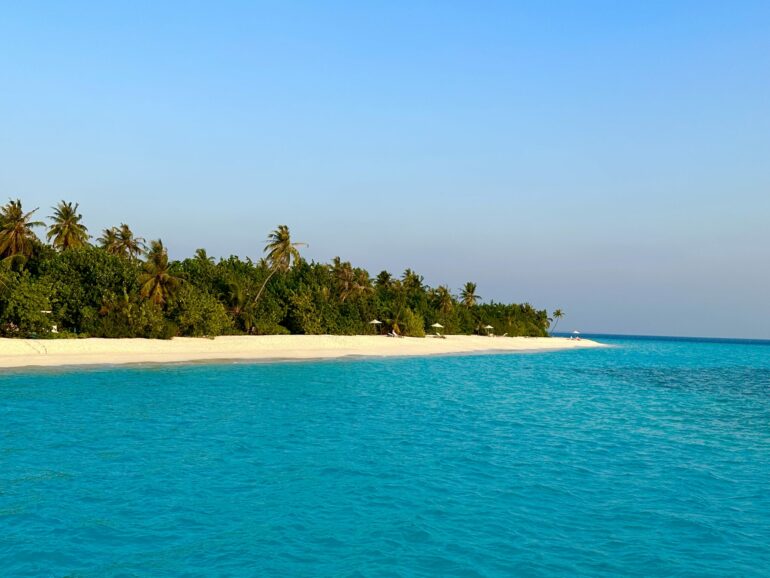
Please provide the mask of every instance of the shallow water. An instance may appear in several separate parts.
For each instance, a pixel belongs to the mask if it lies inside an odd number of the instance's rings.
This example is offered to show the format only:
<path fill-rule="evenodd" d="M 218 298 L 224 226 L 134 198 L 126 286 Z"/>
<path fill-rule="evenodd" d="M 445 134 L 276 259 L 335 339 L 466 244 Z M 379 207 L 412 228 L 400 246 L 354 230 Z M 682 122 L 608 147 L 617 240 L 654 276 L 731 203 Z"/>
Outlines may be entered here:
<path fill-rule="evenodd" d="M 0 377 L 0 572 L 2 576 L 511 576 L 761 576 L 770 574 L 770 345 L 754 344 L 605 339 L 614 348 L 550 353 L 247 365 L 211 365 L 3 373 Z"/>

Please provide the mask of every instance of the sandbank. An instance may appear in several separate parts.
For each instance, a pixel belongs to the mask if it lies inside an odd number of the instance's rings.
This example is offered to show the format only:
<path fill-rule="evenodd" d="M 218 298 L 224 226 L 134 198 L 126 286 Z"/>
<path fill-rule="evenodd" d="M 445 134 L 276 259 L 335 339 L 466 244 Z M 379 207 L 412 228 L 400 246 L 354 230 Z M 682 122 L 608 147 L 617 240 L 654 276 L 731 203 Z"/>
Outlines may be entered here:
<path fill-rule="evenodd" d="M 416 356 L 479 353 L 527 352 L 598 347 L 603 345 L 590 340 L 561 338 L 495 337 L 450 335 L 443 339 L 433 337 L 421 338 L 394 338 L 382 336 L 279 335 L 264 336 L 224 336 L 213 338 L 175 338 L 170 340 L 85 338 L 81 339 L 51 339 L 45 340 L 0 338 L 0 368 L 111 365 L 145 363 L 174 363 L 212 361 L 249 361 L 325 359 L 355 356 L 377 357 L 396 356 Z"/>

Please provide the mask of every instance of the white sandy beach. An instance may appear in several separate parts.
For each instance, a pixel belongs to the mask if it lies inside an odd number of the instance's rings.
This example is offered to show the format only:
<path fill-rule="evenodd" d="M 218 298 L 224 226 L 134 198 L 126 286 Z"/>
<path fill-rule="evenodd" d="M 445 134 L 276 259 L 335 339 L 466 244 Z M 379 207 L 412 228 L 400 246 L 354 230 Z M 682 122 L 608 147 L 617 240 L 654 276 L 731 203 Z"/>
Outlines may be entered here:
<path fill-rule="evenodd" d="M 225 360 L 236 361 L 321 359 L 354 356 L 418 356 L 448 354 L 496 352 L 519 352 L 598 347 L 602 345 L 589 340 L 573 340 L 561 338 L 490 337 L 449 335 L 446 339 L 430 338 L 390 338 L 382 336 L 279 335 L 271 336 L 228 336 L 213 338 L 175 338 L 171 340 L 127 339 L 64 339 L 58 340 L 0 339 L 0 368 L 34 366 L 45 367 L 84 365 L 147 363 L 174 363 Z"/>

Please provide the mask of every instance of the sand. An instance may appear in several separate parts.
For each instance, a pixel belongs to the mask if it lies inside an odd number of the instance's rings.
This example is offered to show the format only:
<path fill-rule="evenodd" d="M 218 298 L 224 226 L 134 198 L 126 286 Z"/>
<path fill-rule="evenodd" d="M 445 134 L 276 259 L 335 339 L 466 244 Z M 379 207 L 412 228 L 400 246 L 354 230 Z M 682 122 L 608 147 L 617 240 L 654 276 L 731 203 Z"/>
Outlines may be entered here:
<path fill-rule="evenodd" d="M 561 338 L 490 337 L 451 335 L 444 339 L 432 338 L 394 338 L 379 336 L 282 335 L 278 336 L 226 336 L 214 338 L 175 338 L 171 340 L 127 339 L 62 339 L 56 340 L 0 339 L 0 368 L 35 366 L 42 367 L 144 363 L 171 363 L 213 361 L 247 361 L 323 359 L 353 356 L 381 357 L 386 356 L 415 356 L 496 352 L 526 352 L 597 347 L 602 345 L 590 340 L 573 340 Z"/>

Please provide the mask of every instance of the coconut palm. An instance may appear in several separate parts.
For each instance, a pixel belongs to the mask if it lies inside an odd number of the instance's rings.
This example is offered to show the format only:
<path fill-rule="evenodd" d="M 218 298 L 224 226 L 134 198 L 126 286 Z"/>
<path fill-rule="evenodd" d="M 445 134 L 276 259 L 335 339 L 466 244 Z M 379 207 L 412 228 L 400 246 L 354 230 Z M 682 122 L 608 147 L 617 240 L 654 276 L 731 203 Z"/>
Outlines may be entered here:
<path fill-rule="evenodd" d="M 50 216 L 53 222 L 47 234 L 47 238 L 54 248 L 61 251 L 82 247 L 86 245 L 90 236 L 88 235 L 87 228 L 81 223 L 82 215 L 77 212 L 79 205 L 68 202 L 62 201 L 54 208 L 54 214 Z"/>
<path fill-rule="evenodd" d="M 181 283 L 182 278 L 173 274 L 170 270 L 167 251 L 160 240 L 152 241 L 138 279 L 140 286 L 140 295 L 158 305 L 163 305 L 171 298 Z"/>
<path fill-rule="evenodd" d="M 355 291 L 358 296 L 363 297 L 374 292 L 374 288 L 372 286 L 372 281 L 367 272 L 363 269 L 355 269 L 355 284 L 354 282 Z"/>
<path fill-rule="evenodd" d="M 44 225 L 41 221 L 31 221 L 31 217 L 38 209 L 25 213 L 22 208 L 21 200 L 11 200 L 0 209 L 0 258 L 7 259 L 17 256 L 29 257 L 33 249 L 33 245 L 37 238 L 31 228 Z"/>
<path fill-rule="evenodd" d="M 393 283 L 393 277 L 388 271 L 384 270 L 377 275 L 375 282 L 377 287 L 386 289 L 391 287 Z"/>
<path fill-rule="evenodd" d="M 448 287 L 444 285 L 440 285 L 434 292 L 434 296 L 436 304 L 440 312 L 445 316 L 451 312 L 453 307 L 453 298 Z"/>
<path fill-rule="evenodd" d="M 292 243 L 289 228 L 285 225 L 279 225 L 277 229 L 270 233 L 267 240 L 267 244 L 264 249 L 266 256 L 266 262 L 270 272 L 261 287 L 254 301 L 258 301 L 266 286 L 270 279 L 278 272 L 284 273 L 290 269 L 293 265 L 301 259 L 298 249 L 301 246 L 308 246 L 307 243 L 300 242 Z"/>
<path fill-rule="evenodd" d="M 214 264 L 214 258 L 208 255 L 205 247 L 196 249 L 194 257 L 197 262 L 203 265 L 210 265 Z"/>
<path fill-rule="evenodd" d="M 127 258 L 133 261 L 137 259 L 146 249 L 144 238 L 136 237 L 127 224 L 121 223 L 120 227 L 113 227 L 103 230 L 102 235 L 98 240 L 99 245 L 109 253 L 115 255 Z"/>
<path fill-rule="evenodd" d="M 101 237 L 98 238 L 97 242 L 101 248 L 105 250 L 108 253 L 114 255 L 120 255 L 120 249 L 118 246 L 118 236 L 117 229 L 114 227 L 103 229 Z"/>
<path fill-rule="evenodd" d="M 556 309 L 552 314 L 553 318 L 555 322 L 552 328 L 551 329 L 551 333 L 553 333 L 560 319 L 564 317 L 564 312 L 560 309 Z"/>
<path fill-rule="evenodd" d="M 335 283 L 340 302 L 343 303 L 355 292 L 356 286 L 356 278 L 354 270 L 350 262 L 342 262 L 339 257 L 335 257 L 330 267 Z"/>
<path fill-rule="evenodd" d="M 372 281 L 365 270 L 352 267 L 351 262 L 341 262 L 340 257 L 335 257 L 330 268 L 333 275 L 340 302 L 344 302 L 350 297 L 362 297 L 373 292 Z"/>
<path fill-rule="evenodd" d="M 424 278 L 409 268 L 404 271 L 402 278 L 404 289 L 408 292 L 414 292 L 423 290 L 423 284 Z"/>
<path fill-rule="evenodd" d="M 461 301 L 464 306 L 469 308 L 474 307 L 481 298 L 476 294 L 477 284 L 472 282 L 467 282 L 464 286 L 461 293 Z"/>
<path fill-rule="evenodd" d="M 220 297 L 225 301 L 228 311 L 233 318 L 242 328 L 246 333 L 251 333 L 256 321 L 253 310 L 253 304 L 249 301 L 247 293 L 241 284 L 235 281 L 227 283 L 224 294 Z"/>
<path fill-rule="evenodd" d="M 136 237 L 127 224 L 121 223 L 120 227 L 116 230 L 117 236 L 117 245 L 121 254 L 132 260 L 138 259 L 146 250 L 145 239 L 141 237 Z"/>

